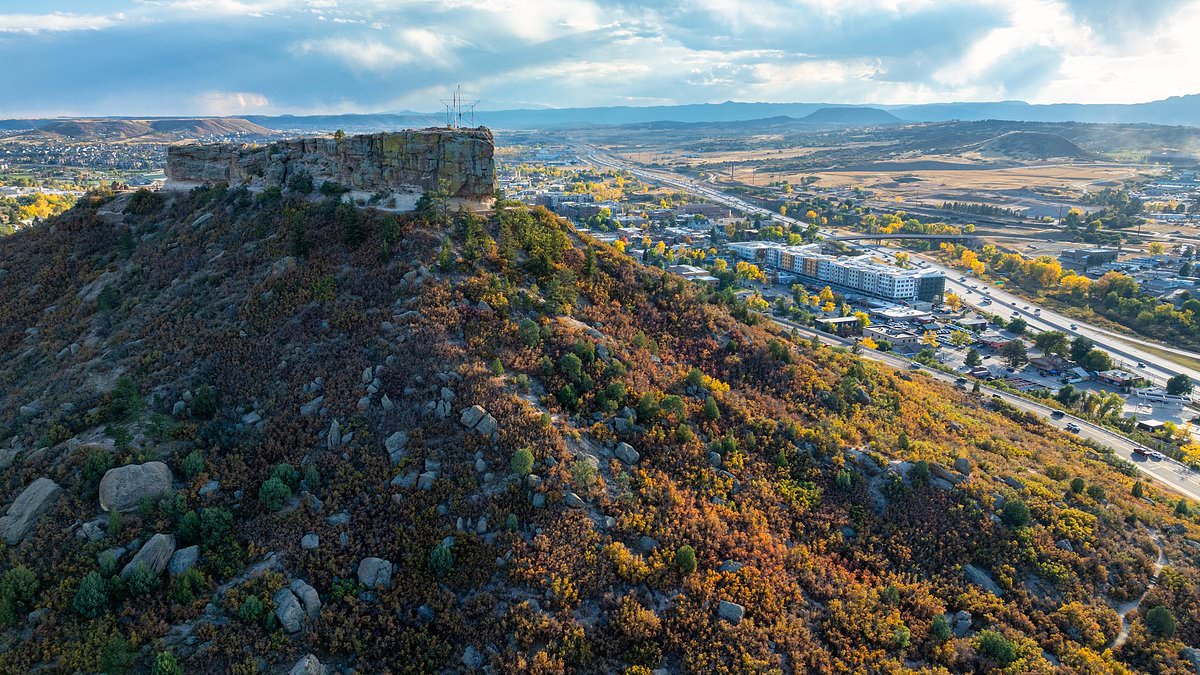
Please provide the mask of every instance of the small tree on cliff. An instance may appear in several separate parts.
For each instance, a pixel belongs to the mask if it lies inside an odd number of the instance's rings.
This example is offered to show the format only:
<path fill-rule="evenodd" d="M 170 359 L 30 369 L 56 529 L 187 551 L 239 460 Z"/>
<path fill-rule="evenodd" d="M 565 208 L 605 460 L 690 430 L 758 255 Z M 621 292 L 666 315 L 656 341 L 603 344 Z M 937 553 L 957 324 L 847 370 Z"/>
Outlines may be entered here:
<path fill-rule="evenodd" d="M 451 195 L 450 182 L 446 179 L 439 179 L 438 183 L 436 188 L 425 191 L 417 201 L 415 207 L 416 213 L 425 220 L 435 223 L 446 223 L 449 219 L 449 200 Z"/>
<path fill-rule="evenodd" d="M 344 141 L 346 135 L 343 129 L 337 129 L 334 134 L 335 141 L 340 142 Z"/>

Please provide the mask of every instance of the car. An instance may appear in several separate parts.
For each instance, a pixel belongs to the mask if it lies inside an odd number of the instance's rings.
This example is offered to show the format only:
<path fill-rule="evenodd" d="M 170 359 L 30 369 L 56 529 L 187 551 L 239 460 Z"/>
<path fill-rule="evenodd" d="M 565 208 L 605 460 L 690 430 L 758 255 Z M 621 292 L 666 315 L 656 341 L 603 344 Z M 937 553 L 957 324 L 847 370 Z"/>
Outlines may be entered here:
<path fill-rule="evenodd" d="M 965 386 L 968 381 L 966 377 L 960 377 L 955 380 L 956 385 L 961 386 Z"/>
<path fill-rule="evenodd" d="M 994 399 L 998 400 L 1002 400 L 1003 397 L 999 394 L 992 394 L 991 398 Z"/>
<path fill-rule="evenodd" d="M 1136 364 L 1138 368 L 1143 369 L 1147 367 L 1147 365 L 1143 362 L 1139 362 Z"/>
<path fill-rule="evenodd" d="M 1073 422 L 1066 424 L 1065 429 L 1069 432 L 1074 433 L 1078 433 L 1082 430 L 1078 425 Z"/>
<path fill-rule="evenodd" d="M 1064 411 L 1056 410 L 1051 413 L 1051 417 L 1055 419 L 1060 419 L 1064 417 Z"/>
<path fill-rule="evenodd" d="M 921 364 L 915 361 L 911 361 L 909 365 L 909 369 L 912 370 L 919 370 L 923 367 L 922 366 Z"/>
<path fill-rule="evenodd" d="M 1156 450 L 1150 450 L 1148 454 L 1151 458 L 1158 460 L 1164 459 L 1165 457 L 1162 453 Z"/>
<path fill-rule="evenodd" d="M 1072 323 L 1071 322 L 1070 327 L 1072 330 L 1076 330 L 1078 329 L 1078 325 L 1074 323 Z"/>
<path fill-rule="evenodd" d="M 1029 304 L 1028 305 L 1023 306 L 1024 311 L 1025 310 L 1029 310 L 1030 308 Z"/>
<path fill-rule="evenodd" d="M 1151 456 L 1150 454 L 1152 451 L 1147 448 L 1141 446 L 1137 446 L 1132 450 L 1133 454 L 1140 456 L 1146 457 Z"/>
<path fill-rule="evenodd" d="M 1040 315 L 1042 311 L 1042 309 L 1040 308 L 1038 308 L 1034 310 L 1034 313 Z"/>

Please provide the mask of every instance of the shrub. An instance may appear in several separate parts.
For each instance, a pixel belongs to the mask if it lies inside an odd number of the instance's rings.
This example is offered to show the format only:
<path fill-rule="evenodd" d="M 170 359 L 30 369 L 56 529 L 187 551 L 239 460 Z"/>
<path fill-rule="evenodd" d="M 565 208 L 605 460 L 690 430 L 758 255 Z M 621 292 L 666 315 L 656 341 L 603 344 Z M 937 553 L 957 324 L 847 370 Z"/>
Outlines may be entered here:
<path fill-rule="evenodd" d="M 522 448 L 515 451 L 512 456 L 510 463 L 511 470 L 519 476 L 527 476 L 531 472 L 534 460 L 532 453 L 528 448 Z"/>
<path fill-rule="evenodd" d="M 128 376 L 119 378 L 102 411 L 102 416 L 106 421 L 115 422 L 121 422 L 128 421 L 141 412 L 143 403 L 136 384 Z"/>
<path fill-rule="evenodd" d="M 259 492 L 259 499 L 269 511 L 278 511 L 292 498 L 292 492 L 286 483 L 276 477 L 272 477 L 262 483 Z"/>
<path fill-rule="evenodd" d="M 720 411 L 714 398 L 710 396 L 705 400 L 704 413 L 707 420 L 714 421 L 720 418 Z"/>
<path fill-rule="evenodd" d="M 1189 505 L 1185 499 L 1181 498 L 1177 503 L 1175 508 L 1174 513 L 1179 516 L 1188 516 L 1190 512 Z"/>
<path fill-rule="evenodd" d="M 944 615 L 939 615 L 932 621 L 931 631 L 932 635 L 940 642 L 944 642 L 950 638 L 952 634 L 952 629 L 948 620 Z"/>
<path fill-rule="evenodd" d="M 1076 494 L 1080 494 L 1083 493 L 1085 486 L 1085 480 L 1079 477 L 1076 477 L 1071 481 L 1070 486 L 1071 491 Z"/>
<path fill-rule="evenodd" d="M 198 596 L 206 590 L 207 581 L 203 573 L 192 567 L 176 577 L 172 585 L 171 594 L 172 600 L 183 607 L 193 604 Z"/>
<path fill-rule="evenodd" d="M 192 479 L 204 470 L 205 464 L 203 454 L 198 448 L 189 453 L 182 461 L 180 467 L 183 474 L 190 480 Z"/>
<path fill-rule="evenodd" d="M 853 481 L 853 477 L 850 471 L 845 469 L 843 469 L 838 472 L 835 479 L 835 483 L 838 488 L 842 490 L 847 491 L 851 489 Z"/>
<path fill-rule="evenodd" d="M 576 488 L 582 491 L 590 489 L 597 479 L 597 470 L 591 463 L 585 459 L 579 459 L 573 463 L 571 468 L 572 478 Z"/>
<path fill-rule="evenodd" d="M 171 652 L 159 652 L 156 656 L 150 670 L 150 675 L 183 675 L 183 670 L 176 658 Z"/>
<path fill-rule="evenodd" d="M 524 345 L 530 348 L 534 348 L 539 344 L 541 339 L 539 325 L 531 319 L 527 318 L 521 321 L 519 325 L 518 332 L 519 338 Z"/>
<path fill-rule="evenodd" d="M 321 485 L 321 476 L 319 471 L 314 464 L 310 464 L 305 467 L 303 483 L 305 488 L 310 491 L 316 490 Z"/>
<path fill-rule="evenodd" d="M 300 479 L 300 472 L 289 463 L 280 463 L 271 468 L 270 477 L 278 479 L 286 485 L 290 487 L 296 486 Z"/>
<path fill-rule="evenodd" d="M 251 595 L 243 599 L 238 609 L 238 615 L 240 619 L 249 623 L 255 623 L 260 620 L 265 611 L 265 606 L 257 596 Z"/>
<path fill-rule="evenodd" d="M 1141 481 L 1136 481 L 1133 486 L 1131 492 L 1132 496 L 1138 499 L 1143 498 L 1144 494 L 1144 487 Z"/>
<path fill-rule="evenodd" d="M 977 649 L 982 653 L 994 659 L 1002 666 L 1007 666 L 1015 660 L 1017 656 L 1015 646 L 1000 633 L 992 630 L 984 630 L 979 633 Z"/>
<path fill-rule="evenodd" d="M 287 188 L 291 191 L 303 194 L 308 194 L 312 192 L 314 187 L 312 177 L 307 171 L 297 171 L 290 176 L 287 182 Z"/>
<path fill-rule="evenodd" d="M 200 515 L 194 510 L 188 512 L 182 516 L 176 529 L 176 536 L 180 544 L 184 546 L 194 544 L 199 542 L 201 538 L 201 522 Z"/>
<path fill-rule="evenodd" d="M 72 608 L 83 616 L 89 618 L 96 618 L 106 611 L 109 599 L 105 581 L 98 572 L 93 571 L 84 577 L 72 601 Z"/>
<path fill-rule="evenodd" d="M 692 546 L 688 545 L 682 545 L 676 550 L 675 560 L 676 564 L 684 574 L 689 574 L 695 571 L 697 567 L 697 561 L 695 552 Z"/>
<path fill-rule="evenodd" d="M 902 650 L 907 648 L 911 643 L 911 631 L 907 626 L 901 625 L 893 632 L 893 643 L 896 648 Z"/>
<path fill-rule="evenodd" d="M 1087 488 L 1086 492 L 1088 496 L 1097 501 L 1103 501 L 1105 498 L 1105 492 L 1102 486 L 1096 485 L 1092 485 Z"/>
<path fill-rule="evenodd" d="M 1031 515 L 1028 506 L 1022 501 L 1017 499 L 1013 499 L 1006 502 L 1002 510 L 1001 517 L 1002 521 L 1010 527 L 1016 528 L 1025 526 L 1031 521 Z"/>
<path fill-rule="evenodd" d="M 158 583 L 158 574 L 151 568 L 139 562 L 137 566 L 129 576 L 127 582 L 128 590 L 132 596 L 140 596 L 148 593 L 157 587 Z"/>
<path fill-rule="evenodd" d="M 431 571 L 439 578 L 443 578 L 453 569 L 454 560 L 452 552 L 449 546 L 445 544 L 441 544 L 432 550 L 429 559 L 429 566 Z"/>
<path fill-rule="evenodd" d="M 931 474 L 928 463 L 924 460 L 919 460 L 913 464 L 910 477 L 914 484 L 923 485 L 928 484 L 931 478 Z"/>
<path fill-rule="evenodd" d="M 1168 639 L 1174 637 L 1177 627 L 1177 623 L 1171 612 L 1165 607 L 1160 605 L 1149 610 L 1146 615 L 1145 620 L 1147 628 L 1153 635 Z"/>
<path fill-rule="evenodd" d="M 82 478 L 85 485 L 90 486 L 97 484 L 103 476 L 111 467 L 112 462 L 111 457 L 107 451 L 101 448 L 93 448 L 88 453 L 81 470 Z"/>
<path fill-rule="evenodd" d="M 200 386 L 193 398 L 190 408 L 192 416 L 198 419 L 211 419 L 215 416 L 218 406 L 218 401 L 216 391 L 210 386 L 206 384 Z"/>

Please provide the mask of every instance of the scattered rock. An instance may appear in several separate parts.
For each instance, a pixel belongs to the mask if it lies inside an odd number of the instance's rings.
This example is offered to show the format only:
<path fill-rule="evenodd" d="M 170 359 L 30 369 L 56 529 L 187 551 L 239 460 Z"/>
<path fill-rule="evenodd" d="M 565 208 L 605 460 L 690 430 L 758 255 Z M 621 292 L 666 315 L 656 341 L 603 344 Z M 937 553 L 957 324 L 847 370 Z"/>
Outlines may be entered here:
<path fill-rule="evenodd" d="M 970 475 L 972 470 L 971 463 L 969 459 L 961 457 L 954 460 L 954 470 L 966 476 Z"/>
<path fill-rule="evenodd" d="M 330 525 L 346 525 L 350 523 L 351 517 L 349 513 L 345 511 L 332 515 L 327 518 L 327 523 Z"/>
<path fill-rule="evenodd" d="M 745 613 L 745 609 L 743 605 L 723 600 L 720 601 L 718 610 L 720 617 L 736 625 L 743 619 Z"/>
<path fill-rule="evenodd" d="M 375 557 L 367 557 L 362 560 L 358 567 L 357 574 L 359 581 L 369 588 L 389 589 L 391 585 L 392 566 L 389 561 Z"/>
<path fill-rule="evenodd" d="M 302 537 L 300 544 L 302 549 L 307 550 L 313 550 L 318 548 L 320 543 L 319 536 L 314 533 L 308 533 Z"/>
<path fill-rule="evenodd" d="M 243 424 L 250 425 L 255 425 L 262 421 L 261 415 L 257 411 L 252 411 L 242 416 L 241 420 Z"/>
<path fill-rule="evenodd" d="M 198 491 L 198 496 L 203 497 L 217 493 L 220 485 L 218 481 L 210 480 L 203 485 Z"/>
<path fill-rule="evenodd" d="M 196 544 L 179 550 L 174 552 L 169 561 L 167 566 L 168 574 L 172 577 L 178 576 L 195 566 L 199 558 L 199 548 Z"/>
<path fill-rule="evenodd" d="M 385 446 L 392 464 L 396 465 L 403 457 L 408 440 L 408 435 L 402 431 L 396 431 L 385 439 Z"/>
<path fill-rule="evenodd" d="M 575 492 L 569 490 L 564 497 L 564 501 L 567 506 L 573 508 L 583 508 L 585 504 L 584 500 L 578 496 Z"/>
<path fill-rule="evenodd" d="M 1073 546 L 1069 540 L 1065 539 L 1061 539 L 1057 541 L 1056 540 L 1055 544 L 1057 548 L 1070 552 L 1074 552 Z"/>
<path fill-rule="evenodd" d="M 8 545 L 16 545 L 22 541 L 37 521 L 54 503 L 61 496 L 62 490 L 52 479 L 42 477 L 35 480 L 20 493 L 9 507 L 5 516 L 0 517 L 0 535 Z"/>
<path fill-rule="evenodd" d="M 483 664 L 483 655 L 472 645 L 468 645 L 465 649 L 461 660 L 464 666 L 469 670 L 478 670 Z"/>
<path fill-rule="evenodd" d="M 307 654 L 298 661 L 289 672 L 289 675 L 327 675 L 327 668 L 312 654 Z"/>
<path fill-rule="evenodd" d="M 306 417 L 311 416 L 320 411 L 324 403 L 324 396 L 319 396 L 300 406 L 300 414 Z"/>
<path fill-rule="evenodd" d="M 477 423 L 488 413 L 479 405 L 474 405 L 464 410 L 460 417 L 460 423 L 469 428 L 474 428 Z"/>
<path fill-rule="evenodd" d="M 998 597 L 1004 595 L 1004 591 L 987 572 L 971 564 L 964 566 L 963 570 L 965 575 L 969 581 L 983 588 Z"/>
<path fill-rule="evenodd" d="M 639 461 L 640 455 L 634 448 L 627 443 L 623 442 L 619 442 L 614 451 L 617 457 L 626 464 L 633 465 Z"/>
<path fill-rule="evenodd" d="M 969 634 L 971 628 L 972 616 L 968 611 L 961 610 L 954 614 L 953 621 L 953 628 L 954 634 L 958 637 L 964 637 Z"/>
<path fill-rule="evenodd" d="M 1025 487 L 1024 483 L 1014 477 L 1009 476 L 1003 479 L 1005 483 L 1014 489 L 1019 491 L 1024 489 Z"/>
<path fill-rule="evenodd" d="M 641 552 L 648 553 L 653 551 L 658 548 L 659 542 L 654 538 L 647 536 L 642 536 L 639 540 L 639 548 Z"/>
<path fill-rule="evenodd" d="M 431 491 L 438 476 L 438 473 L 433 471 L 427 471 L 419 474 L 417 485 L 419 489 L 426 491 Z"/>
<path fill-rule="evenodd" d="M 300 602 L 290 588 L 281 588 L 273 595 L 274 612 L 284 630 L 289 633 L 296 633 L 303 628 L 306 615 Z"/>
<path fill-rule="evenodd" d="M 342 440 L 339 422 L 335 418 L 332 422 L 329 429 L 327 437 L 327 447 L 332 450 L 337 449 L 342 444 Z"/>
<path fill-rule="evenodd" d="M 318 618 L 322 604 L 317 591 L 303 580 L 294 579 L 289 586 L 289 589 L 301 603 L 305 614 L 310 620 L 314 620 Z"/>
<path fill-rule="evenodd" d="M 718 571 L 736 573 L 745 566 L 740 562 L 732 560 L 726 560 L 718 567 Z"/>
<path fill-rule="evenodd" d="M 121 571 L 121 577 L 129 577 L 141 564 L 153 571 L 156 576 L 162 573 L 167 566 L 175 550 L 175 538 L 172 534 L 157 533 L 148 540 L 128 564 Z"/>
<path fill-rule="evenodd" d="M 143 498 L 155 498 L 172 490 L 173 476 L 171 470 L 163 462 L 153 461 L 138 465 L 133 464 L 108 470 L 101 480 L 99 487 L 99 502 L 104 511 L 130 511 L 136 509 Z"/>

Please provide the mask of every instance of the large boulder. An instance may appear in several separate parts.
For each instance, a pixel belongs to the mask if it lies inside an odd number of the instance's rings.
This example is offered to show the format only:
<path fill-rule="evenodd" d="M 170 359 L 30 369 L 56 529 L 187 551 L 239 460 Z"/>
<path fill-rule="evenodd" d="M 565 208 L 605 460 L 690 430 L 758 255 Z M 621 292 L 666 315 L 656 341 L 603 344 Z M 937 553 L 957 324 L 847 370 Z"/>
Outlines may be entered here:
<path fill-rule="evenodd" d="M 163 572 L 175 551 L 175 538 L 172 534 L 157 533 L 145 543 L 134 557 L 121 571 L 121 577 L 129 577 L 138 567 L 143 565 L 153 571 L 156 576 Z"/>
<path fill-rule="evenodd" d="M 367 557 L 362 560 L 358 567 L 357 574 L 359 581 L 369 588 L 387 589 L 391 587 L 392 566 L 389 561 L 375 557 Z"/>
<path fill-rule="evenodd" d="M 614 451 L 617 457 L 623 462 L 630 465 L 636 464 L 640 458 L 639 453 L 631 446 L 627 443 L 623 442 L 619 442 Z"/>
<path fill-rule="evenodd" d="M 302 580 L 298 579 L 292 581 L 288 588 L 300 602 L 308 619 L 315 620 L 319 615 L 322 605 L 318 592 L 313 587 Z"/>
<path fill-rule="evenodd" d="M 174 552 L 169 561 L 167 568 L 169 575 L 172 577 L 178 576 L 195 566 L 199 558 L 199 547 L 194 545 L 178 550 Z"/>
<path fill-rule="evenodd" d="M 289 633 L 296 633 L 303 628 L 306 617 L 304 609 L 299 600 L 290 588 L 280 588 L 273 597 L 274 612 L 284 630 Z"/>
<path fill-rule="evenodd" d="M 106 511 L 131 511 L 137 508 L 143 498 L 155 498 L 172 490 L 173 476 L 171 470 L 163 462 L 153 461 L 138 465 L 133 464 L 111 469 L 106 472 L 100 483 L 99 490 L 99 499 L 101 507 Z"/>
<path fill-rule="evenodd" d="M 719 604 L 718 611 L 721 618 L 736 625 L 741 621 L 745 613 L 745 607 L 739 604 L 723 600 Z"/>
<path fill-rule="evenodd" d="M 37 521 L 53 504 L 61 496 L 62 490 L 52 479 L 42 477 L 35 480 L 21 492 L 9 507 L 5 516 L 0 517 L 0 535 L 8 545 L 16 545 L 22 541 Z"/>
<path fill-rule="evenodd" d="M 1004 591 L 991 576 L 988 572 L 972 564 L 968 564 L 963 567 L 964 574 L 969 581 L 983 588 L 998 597 L 1004 595 Z"/>

